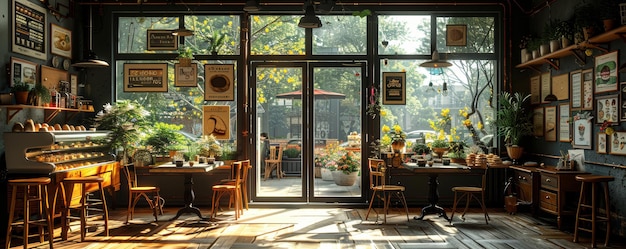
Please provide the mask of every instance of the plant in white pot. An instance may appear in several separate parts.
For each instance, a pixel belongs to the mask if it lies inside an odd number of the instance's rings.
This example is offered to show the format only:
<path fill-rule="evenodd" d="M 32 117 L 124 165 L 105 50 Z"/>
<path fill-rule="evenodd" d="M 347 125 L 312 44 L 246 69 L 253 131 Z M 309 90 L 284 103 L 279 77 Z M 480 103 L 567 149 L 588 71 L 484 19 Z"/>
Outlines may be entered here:
<path fill-rule="evenodd" d="M 523 148 L 520 143 L 523 137 L 532 134 L 532 113 L 526 110 L 525 105 L 531 95 L 527 94 L 525 95 L 517 92 L 512 94 L 508 92 L 502 92 L 499 96 L 498 101 L 499 105 L 494 124 L 496 124 L 498 136 L 503 136 L 507 148 L 507 152 L 510 158 L 513 159 L 514 163 L 520 158 L 523 152 Z"/>

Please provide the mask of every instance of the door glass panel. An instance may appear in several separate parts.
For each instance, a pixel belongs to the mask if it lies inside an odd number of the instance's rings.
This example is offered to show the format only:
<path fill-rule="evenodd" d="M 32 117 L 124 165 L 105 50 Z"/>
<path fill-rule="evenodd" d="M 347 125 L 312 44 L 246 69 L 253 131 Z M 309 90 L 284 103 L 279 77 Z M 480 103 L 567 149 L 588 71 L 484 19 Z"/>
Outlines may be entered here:
<path fill-rule="evenodd" d="M 286 198 L 293 197 L 302 197 L 303 190 L 302 144 L 302 101 L 303 67 L 264 67 L 258 66 L 256 70 L 256 124 L 257 149 L 256 186 L 256 196 L 261 198 L 268 197 Z M 269 149 L 265 149 L 264 142 L 260 138 L 262 133 L 267 133 Z"/>
<path fill-rule="evenodd" d="M 314 197 L 361 197 L 360 181 L 361 175 L 361 146 L 360 141 L 348 142 L 348 135 L 361 135 L 361 84 L 362 80 L 361 67 L 314 67 L 313 72 L 314 91 L 313 95 L 313 112 L 314 162 Z"/>

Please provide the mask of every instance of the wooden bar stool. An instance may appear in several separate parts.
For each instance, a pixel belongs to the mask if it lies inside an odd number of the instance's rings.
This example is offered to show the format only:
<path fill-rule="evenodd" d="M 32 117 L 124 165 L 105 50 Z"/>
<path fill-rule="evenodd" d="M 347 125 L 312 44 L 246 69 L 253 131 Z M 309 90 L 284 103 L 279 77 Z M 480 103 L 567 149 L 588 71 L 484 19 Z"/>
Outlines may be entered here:
<path fill-rule="evenodd" d="M 39 227 L 39 239 L 42 244 L 44 240 L 44 232 L 43 227 L 48 226 L 49 243 L 49 247 L 53 249 L 53 242 L 54 232 L 53 221 L 50 217 L 49 201 L 48 196 L 48 190 L 47 186 L 52 180 L 48 177 L 40 177 L 38 178 L 16 179 L 8 180 L 7 186 L 12 189 L 8 222 L 8 226 L 6 240 L 6 248 L 9 248 L 11 243 L 11 234 L 13 226 L 23 226 L 23 247 L 28 248 L 29 229 L 29 225 L 34 225 Z M 18 187 L 23 187 L 23 221 L 14 221 L 15 216 L 15 206 L 17 197 Z M 38 202 L 38 219 L 34 220 L 30 220 L 32 214 L 30 212 L 31 202 Z M 36 187 L 36 194 L 32 195 L 30 192 L 31 187 Z"/>
<path fill-rule="evenodd" d="M 578 242 L 578 231 L 580 230 L 590 232 L 592 236 L 591 241 L 591 247 L 596 248 L 596 223 L 605 222 L 606 224 L 606 236 L 604 245 L 608 246 L 610 231 L 610 210 L 609 201 L 608 182 L 613 181 L 615 177 L 611 176 L 591 175 L 577 175 L 575 179 L 582 182 L 580 196 L 576 216 L 574 236 L 573 242 Z M 598 208 L 596 198 L 596 188 L 598 184 L 603 184 L 605 204 L 605 217 L 598 217 L 597 212 Z M 591 185 L 591 203 L 586 203 L 586 185 Z M 587 222 L 591 223 L 591 229 L 582 226 L 581 221 Z M 587 213 L 591 208 L 591 214 Z"/>
<path fill-rule="evenodd" d="M 105 232 L 105 236 L 109 236 L 108 217 L 108 213 L 103 186 L 104 179 L 102 177 L 92 176 L 86 177 L 66 178 L 62 180 L 60 185 L 63 197 L 64 204 L 65 207 L 62 214 L 62 236 L 63 240 L 67 240 L 67 235 L 69 228 L 69 224 L 71 220 L 80 220 L 81 242 L 84 241 L 87 227 L 87 219 L 103 215 L 103 220 Z M 76 184 L 80 184 L 81 197 L 79 205 L 72 205 L 71 196 L 67 197 L 66 194 L 66 189 L 70 186 L 75 186 Z M 102 199 L 88 199 L 87 184 L 97 184 Z M 80 216 L 70 216 L 71 209 L 78 209 L 80 213 Z M 89 214 L 90 211 L 102 212 L 102 214 Z M 101 206 L 101 208 L 97 208 L 97 206 Z"/>

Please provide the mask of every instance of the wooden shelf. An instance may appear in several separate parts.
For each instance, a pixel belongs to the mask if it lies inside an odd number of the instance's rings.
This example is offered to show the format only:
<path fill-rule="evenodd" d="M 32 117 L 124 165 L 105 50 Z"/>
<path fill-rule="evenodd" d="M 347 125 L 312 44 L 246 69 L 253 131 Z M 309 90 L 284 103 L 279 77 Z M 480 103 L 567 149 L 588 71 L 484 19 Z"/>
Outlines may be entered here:
<path fill-rule="evenodd" d="M 60 112 L 65 112 L 66 116 L 65 117 L 65 122 L 71 119 L 77 114 L 83 112 L 95 112 L 92 110 L 86 110 L 69 108 L 47 107 L 42 106 L 22 105 L 0 105 L 0 108 L 7 108 L 6 121 L 7 125 L 11 119 L 19 112 L 24 109 L 44 109 L 44 122 L 47 123 L 56 117 Z"/>
<path fill-rule="evenodd" d="M 575 44 L 548 54 L 517 65 L 516 68 L 530 68 L 539 71 L 537 67 L 542 65 L 547 64 L 558 70 L 559 66 L 556 60 L 573 54 L 578 60 L 585 62 L 584 61 L 582 50 L 590 48 L 598 49 L 608 53 L 608 50 L 599 46 L 601 44 L 607 43 L 621 38 L 626 43 L 626 26 L 620 26 L 610 31 L 593 37 L 579 44 Z"/>

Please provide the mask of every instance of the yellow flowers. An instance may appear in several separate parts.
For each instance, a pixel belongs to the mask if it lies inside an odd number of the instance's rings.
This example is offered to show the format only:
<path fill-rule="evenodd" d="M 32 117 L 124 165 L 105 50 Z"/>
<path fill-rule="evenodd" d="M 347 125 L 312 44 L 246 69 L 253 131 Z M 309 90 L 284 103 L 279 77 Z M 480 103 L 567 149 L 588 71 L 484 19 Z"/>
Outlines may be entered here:
<path fill-rule="evenodd" d="M 483 122 L 478 122 L 477 127 L 478 130 L 482 130 L 484 127 L 485 126 L 481 123 Z"/>
<path fill-rule="evenodd" d="M 385 125 L 383 125 L 381 129 L 381 130 L 383 133 L 387 133 L 391 130 L 389 126 Z"/>
<path fill-rule="evenodd" d="M 463 125 L 467 127 L 471 126 L 472 124 L 471 120 L 470 119 L 466 119 L 463 121 Z"/>
<path fill-rule="evenodd" d="M 385 117 L 387 114 L 387 112 L 386 111 L 381 109 L 380 112 L 381 117 Z"/>
<path fill-rule="evenodd" d="M 396 133 L 398 133 L 402 132 L 402 128 L 397 124 L 393 125 L 393 128 Z"/>
<path fill-rule="evenodd" d="M 444 118 L 449 116 L 450 110 L 449 108 L 444 108 L 446 109 L 442 109 L 441 114 L 442 118 L 443 116 Z"/>

